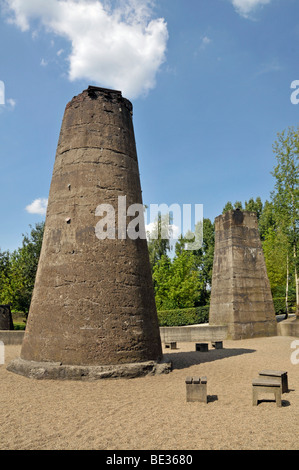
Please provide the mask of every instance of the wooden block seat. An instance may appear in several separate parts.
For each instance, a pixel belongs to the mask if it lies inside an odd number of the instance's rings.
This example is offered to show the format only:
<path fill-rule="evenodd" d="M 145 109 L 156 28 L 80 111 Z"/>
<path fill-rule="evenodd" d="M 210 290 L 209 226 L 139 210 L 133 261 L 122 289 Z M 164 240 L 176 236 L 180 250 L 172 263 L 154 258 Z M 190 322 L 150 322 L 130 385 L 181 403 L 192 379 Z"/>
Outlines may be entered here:
<path fill-rule="evenodd" d="M 212 343 L 212 347 L 214 347 L 216 349 L 223 349 L 223 341 L 215 341 L 213 342 Z"/>
<path fill-rule="evenodd" d="M 208 343 L 196 343 L 195 346 L 195 350 L 197 351 L 204 352 L 208 352 Z"/>
<path fill-rule="evenodd" d="M 165 342 L 165 348 L 176 349 L 177 349 L 177 343 L 175 342 Z"/>
<path fill-rule="evenodd" d="M 187 377 L 185 382 L 186 384 L 186 401 L 189 402 L 202 402 L 207 403 L 207 378 L 205 377 L 199 378 L 201 377 Z"/>
<path fill-rule="evenodd" d="M 287 371 L 268 370 L 264 370 L 258 373 L 260 374 L 258 375 L 268 377 L 277 378 L 281 381 L 282 389 L 282 393 L 286 393 L 289 391 L 288 384 L 288 380 Z"/>
<path fill-rule="evenodd" d="M 253 405 L 257 406 L 258 402 L 258 397 L 260 393 L 274 393 L 276 403 L 278 407 L 281 407 L 281 401 L 282 387 L 281 382 L 279 378 L 273 377 L 260 376 L 252 381 L 253 397 Z"/>

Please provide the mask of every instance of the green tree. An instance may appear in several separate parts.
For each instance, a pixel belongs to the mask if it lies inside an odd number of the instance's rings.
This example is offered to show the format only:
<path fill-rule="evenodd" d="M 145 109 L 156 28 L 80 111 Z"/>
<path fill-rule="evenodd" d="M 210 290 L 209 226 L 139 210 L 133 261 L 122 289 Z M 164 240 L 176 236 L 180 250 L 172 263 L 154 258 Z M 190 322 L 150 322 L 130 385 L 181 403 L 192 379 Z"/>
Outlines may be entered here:
<path fill-rule="evenodd" d="M 0 303 L 4 304 L 9 303 L 9 288 L 10 268 L 10 255 L 9 251 L 1 252 L 0 250 Z"/>
<path fill-rule="evenodd" d="M 203 285 L 198 269 L 193 251 L 184 250 L 181 254 L 173 259 L 172 268 L 173 275 L 171 288 L 170 292 L 170 296 L 177 305 L 178 308 L 184 308 L 193 307 L 198 304 Z"/>
<path fill-rule="evenodd" d="M 201 269 L 203 274 L 203 278 L 206 292 L 206 295 L 210 290 L 212 282 L 212 277 L 213 265 L 215 242 L 215 227 L 213 223 L 208 219 L 203 219 L 203 246 L 202 248 L 203 256 Z"/>
<path fill-rule="evenodd" d="M 35 228 L 31 227 L 31 231 L 30 235 L 23 235 L 22 247 L 14 251 L 10 256 L 10 262 L 8 278 L 8 282 L 6 286 L 6 300 L 12 304 L 12 308 L 28 314 L 29 309 L 40 255 L 44 230 L 44 223 L 36 224 Z"/>
<path fill-rule="evenodd" d="M 235 210 L 238 209 L 243 210 L 243 206 L 241 201 L 236 201 L 233 206 L 232 202 L 231 204 L 231 201 L 228 201 L 224 207 L 222 213 L 225 214 L 223 213 L 227 212 L 231 210 Z"/>
<path fill-rule="evenodd" d="M 153 271 L 153 275 L 155 290 L 156 305 L 158 310 L 166 310 L 170 309 L 194 307 L 198 302 L 202 286 L 194 255 L 192 251 L 184 250 L 171 261 L 167 256 L 163 255 L 159 261 L 155 265 Z"/>
<path fill-rule="evenodd" d="M 234 209 L 236 210 L 237 209 L 243 210 L 243 206 L 241 201 L 236 201 L 234 205 Z"/>
<path fill-rule="evenodd" d="M 271 196 L 274 208 L 275 219 L 276 227 L 285 235 L 288 247 L 287 256 L 288 275 L 286 279 L 287 292 L 289 284 L 289 276 L 292 269 L 296 293 L 297 316 L 299 316 L 299 296 L 298 273 L 298 258 L 297 254 L 298 250 L 299 192 L 299 125 L 298 128 L 290 127 L 282 132 L 277 134 L 278 137 L 273 146 L 273 150 L 276 158 L 276 164 L 272 173 L 275 179 L 275 188 Z M 290 258 L 290 251 L 292 254 Z"/>
<path fill-rule="evenodd" d="M 155 298 L 157 310 L 168 310 L 172 309 L 176 307 L 174 303 L 169 294 L 171 282 L 172 274 L 172 263 L 169 257 L 163 254 L 160 259 L 154 264 L 153 269 L 153 278 L 155 294 Z"/>
<path fill-rule="evenodd" d="M 255 201 L 254 200 L 253 198 L 250 198 L 248 202 L 246 200 L 245 203 L 245 210 L 247 211 L 256 212 L 257 216 L 258 221 L 259 220 L 263 210 L 263 204 L 260 197 L 257 197 Z"/>
<path fill-rule="evenodd" d="M 285 290 L 285 285 L 287 277 L 288 263 L 287 265 L 288 255 L 288 246 L 285 234 L 281 230 L 277 231 L 272 227 L 268 229 L 263 242 L 263 249 L 268 276 L 273 296 L 274 297 L 281 297 L 281 293 Z M 288 298 L 286 294 L 285 300 L 286 312 L 288 311 Z"/>
<path fill-rule="evenodd" d="M 274 207 L 273 202 L 266 200 L 263 206 L 263 209 L 260 215 L 259 220 L 259 228 L 260 236 L 262 240 L 265 240 L 265 238 L 269 229 L 275 229 L 276 225 L 275 220 Z"/>
<path fill-rule="evenodd" d="M 201 241 L 201 247 L 192 250 L 196 267 L 198 271 L 201 284 L 201 288 L 198 302 L 200 306 L 205 305 L 209 302 L 210 291 L 211 287 L 212 277 L 215 238 L 214 233 L 214 224 L 207 218 L 205 218 L 196 224 L 194 234 L 196 240 Z M 177 256 L 182 253 L 184 249 L 192 247 L 193 243 L 190 244 L 190 234 L 187 234 L 189 238 L 184 238 L 181 236 L 175 247 L 175 252 Z"/>
<path fill-rule="evenodd" d="M 234 210 L 234 206 L 233 205 L 229 200 L 224 207 L 222 213 L 225 214 L 223 213 L 227 212 L 231 210 Z"/>
<path fill-rule="evenodd" d="M 161 260 L 162 256 L 166 256 L 170 249 L 169 236 L 169 215 L 167 214 L 162 216 L 160 212 L 154 222 L 154 226 L 151 231 L 147 233 L 148 245 L 149 254 L 150 262 L 152 270 L 158 261 Z"/>

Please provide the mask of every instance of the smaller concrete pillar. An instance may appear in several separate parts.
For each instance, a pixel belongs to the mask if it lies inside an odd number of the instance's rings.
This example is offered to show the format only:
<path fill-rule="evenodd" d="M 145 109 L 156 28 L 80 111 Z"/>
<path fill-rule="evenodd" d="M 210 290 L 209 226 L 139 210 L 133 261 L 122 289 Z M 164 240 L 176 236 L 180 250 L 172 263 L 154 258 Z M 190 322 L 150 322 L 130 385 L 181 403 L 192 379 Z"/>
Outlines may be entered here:
<path fill-rule="evenodd" d="M 185 382 L 186 384 L 186 401 L 189 402 L 202 402 L 207 403 L 207 378 L 205 377 L 199 378 L 201 377 L 187 377 Z"/>
<path fill-rule="evenodd" d="M 258 228 L 256 213 L 245 211 L 236 210 L 227 212 L 215 218 L 215 247 L 209 319 L 210 326 L 227 326 L 229 339 L 241 339 L 257 337 L 277 336 L 277 325 L 271 291 Z"/>
<path fill-rule="evenodd" d="M 204 352 L 208 352 L 208 343 L 196 343 L 195 346 L 195 350 L 197 351 Z"/>

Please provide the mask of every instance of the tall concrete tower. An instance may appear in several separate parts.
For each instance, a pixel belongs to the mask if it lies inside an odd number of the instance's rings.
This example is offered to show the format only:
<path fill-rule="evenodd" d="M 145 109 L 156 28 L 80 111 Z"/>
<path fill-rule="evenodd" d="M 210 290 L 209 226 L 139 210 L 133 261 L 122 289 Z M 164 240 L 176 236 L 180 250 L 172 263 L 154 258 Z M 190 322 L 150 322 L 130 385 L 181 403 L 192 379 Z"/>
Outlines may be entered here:
<path fill-rule="evenodd" d="M 228 338 L 237 339 L 277 335 L 277 328 L 274 307 L 259 234 L 256 213 L 237 210 L 228 212 L 215 218 L 215 246 L 212 281 L 212 285 L 209 320 L 210 325 L 228 325 Z"/>
<path fill-rule="evenodd" d="M 60 134 L 50 190 L 43 242 L 33 295 L 20 357 L 8 366 L 8 370 L 28 376 L 40 378 L 94 378 L 130 376 L 169 371 L 170 364 L 163 364 L 161 343 L 146 239 L 126 236 L 126 225 L 133 218 L 126 215 L 127 209 L 133 204 L 142 204 L 140 181 L 132 118 L 132 104 L 117 91 L 94 87 L 90 87 L 70 101 L 66 107 Z M 107 224 L 107 234 L 97 235 L 96 226 L 106 219 Z M 110 206 L 115 212 L 107 217 Z"/>

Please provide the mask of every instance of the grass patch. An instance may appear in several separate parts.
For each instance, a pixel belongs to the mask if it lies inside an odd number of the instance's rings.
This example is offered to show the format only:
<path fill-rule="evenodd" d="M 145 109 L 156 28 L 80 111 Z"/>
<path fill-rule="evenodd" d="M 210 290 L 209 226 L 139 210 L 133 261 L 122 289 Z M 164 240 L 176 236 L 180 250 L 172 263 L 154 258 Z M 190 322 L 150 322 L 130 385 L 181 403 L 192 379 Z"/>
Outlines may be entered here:
<path fill-rule="evenodd" d="M 25 330 L 26 324 L 23 322 L 13 322 L 14 328 L 14 330 Z"/>
<path fill-rule="evenodd" d="M 13 319 L 14 330 L 25 330 L 26 325 L 26 321 L 27 319 L 25 314 L 21 312 L 12 312 L 12 321 Z"/>

